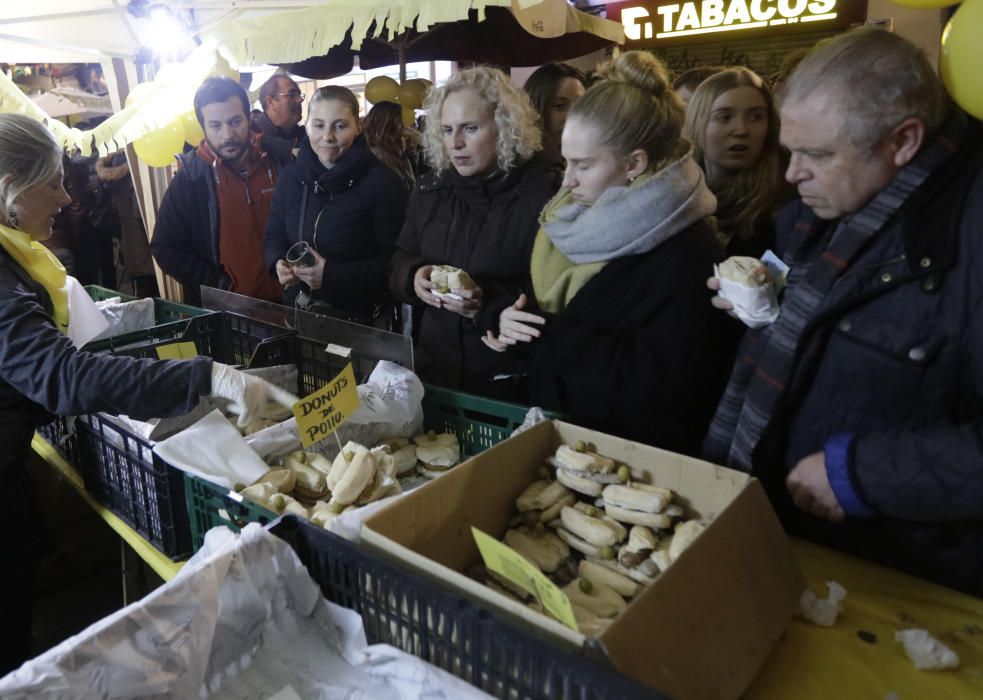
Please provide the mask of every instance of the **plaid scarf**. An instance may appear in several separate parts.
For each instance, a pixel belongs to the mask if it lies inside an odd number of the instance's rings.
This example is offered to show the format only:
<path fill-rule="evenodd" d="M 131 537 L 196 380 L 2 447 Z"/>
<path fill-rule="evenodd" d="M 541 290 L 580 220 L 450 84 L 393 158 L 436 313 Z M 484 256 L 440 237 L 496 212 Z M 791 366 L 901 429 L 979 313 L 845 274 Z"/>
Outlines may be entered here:
<path fill-rule="evenodd" d="M 818 258 L 813 253 L 820 238 L 829 228 L 812 213 L 797 224 L 788 246 L 790 271 L 779 317 L 773 324 L 759 331 L 748 331 L 739 351 L 737 361 L 704 443 L 704 457 L 751 472 L 753 454 L 770 422 L 792 378 L 800 339 L 833 285 L 868 242 L 884 229 L 893 217 L 933 172 L 937 171 L 956 151 L 954 144 L 960 144 L 968 124 L 960 112 L 946 123 L 939 135 L 918 153 L 873 200 L 851 217 L 841 220 Z"/>

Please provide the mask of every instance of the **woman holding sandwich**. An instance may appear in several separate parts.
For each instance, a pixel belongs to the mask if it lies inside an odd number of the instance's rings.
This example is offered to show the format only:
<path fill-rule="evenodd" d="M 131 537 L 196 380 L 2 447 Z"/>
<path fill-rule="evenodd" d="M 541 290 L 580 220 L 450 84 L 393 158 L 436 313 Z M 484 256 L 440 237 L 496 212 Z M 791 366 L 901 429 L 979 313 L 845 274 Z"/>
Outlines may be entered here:
<path fill-rule="evenodd" d="M 418 180 L 390 269 L 389 287 L 397 299 L 416 306 L 420 313 L 414 314 L 415 369 L 424 381 L 479 394 L 512 399 L 520 398 L 509 358 L 495 354 L 481 342 L 485 300 L 505 296 L 513 299 L 523 287 L 528 259 L 536 233 L 538 212 L 559 186 L 558 178 L 535 155 L 542 143 L 536 115 L 527 96 L 516 88 L 502 71 L 481 66 L 456 73 L 442 87 L 430 90 L 425 106 L 429 115 L 424 136 L 427 156 L 435 172 Z"/>
<path fill-rule="evenodd" d="M 665 66 L 650 54 L 635 51 L 624 54 L 601 69 L 605 80 L 591 88 L 571 109 L 562 134 L 562 152 L 567 164 L 562 188 L 543 210 L 530 264 L 530 283 L 526 293 L 498 305 L 497 322 L 485 336 L 487 346 L 524 357 L 529 374 L 531 403 L 570 414 L 577 424 L 695 456 L 729 373 L 735 339 L 727 321 L 714 314 L 704 280 L 721 253 L 706 219 L 717 204 L 692 156 L 692 146 L 680 136 L 684 108 L 671 88 Z"/>

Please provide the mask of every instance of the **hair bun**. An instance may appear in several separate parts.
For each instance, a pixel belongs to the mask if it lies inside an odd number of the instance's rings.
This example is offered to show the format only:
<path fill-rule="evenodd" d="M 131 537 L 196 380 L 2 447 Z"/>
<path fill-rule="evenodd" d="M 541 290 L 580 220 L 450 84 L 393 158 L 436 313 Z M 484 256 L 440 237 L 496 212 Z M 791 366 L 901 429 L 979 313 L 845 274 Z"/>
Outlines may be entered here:
<path fill-rule="evenodd" d="M 657 97 L 663 96 L 669 88 L 671 83 L 669 73 L 664 63 L 650 53 L 636 50 L 623 53 L 611 61 L 602 69 L 602 73 L 605 78 L 612 81 L 627 83 Z"/>

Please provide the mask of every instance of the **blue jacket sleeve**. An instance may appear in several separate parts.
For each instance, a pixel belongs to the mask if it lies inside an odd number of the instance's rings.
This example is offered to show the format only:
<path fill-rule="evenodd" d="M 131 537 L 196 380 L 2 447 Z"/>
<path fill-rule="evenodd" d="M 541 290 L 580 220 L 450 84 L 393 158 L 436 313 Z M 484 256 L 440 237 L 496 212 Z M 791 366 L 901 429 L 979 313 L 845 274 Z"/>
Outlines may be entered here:
<path fill-rule="evenodd" d="M 111 355 L 98 355 L 76 350 L 70 340 L 56 329 L 54 322 L 41 305 L 36 295 L 21 285 L 9 284 L 0 288 L 0 379 L 31 400 L 57 415 L 74 415 L 95 412 L 121 413 L 137 418 L 163 417 L 185 413 L 197 405 L 199 396 L 210 393 L 212 361 L 207 357 L 186 361 L 158 361 Z"/>
<path fill-rule="evenodd" d="M 865 504 L 854 485 L 850 472 L 850 455 L 853 436 L 847 433 L 840 433 L 832 436 L 826 441 L 824 448 L 824 458 L 828 480 L 836 498 L 841 507 L 848 516 L 867 518 L 872 517 L 877 514 Z"/>

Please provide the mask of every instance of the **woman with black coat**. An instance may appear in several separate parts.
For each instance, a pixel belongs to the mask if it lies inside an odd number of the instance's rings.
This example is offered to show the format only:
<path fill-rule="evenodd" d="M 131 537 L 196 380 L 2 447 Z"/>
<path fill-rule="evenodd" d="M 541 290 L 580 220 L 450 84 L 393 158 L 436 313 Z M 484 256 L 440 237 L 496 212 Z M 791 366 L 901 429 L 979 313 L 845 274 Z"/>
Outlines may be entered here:
<path fill-rule="evenodd" d="M 556 190 L 559 181 L 534 154 L 542 143 L 536 115 L 528 99 L 498 70 L 476 67 L 453 75 L 443 87 L 432 90 L 427 99 L 428 119 L 425 136 L 428 158 L 436 171 L 418 181 L 390 270 L 390 288 L 396 298 L 422 308 L 415 334 L 415 369 L 424 381 L 485 395 L 518 400 L 524 393 L 511 378 L 513 361 L 486 348 L 480 339 L 485 299 L 508 295 L 512 298 L 522 290 L 536 229 L 538 212 Z M 429 277 L 434 264 L 450 265 L 467 271 L 478 288 L 450 290 L 454 296 L 437 295 Z"/>
<path fill-rule="evenodd" d="M 391 303 L 387 289 L 387 269 L 405 216 L 407 193 L 398 175 L 374 156 L 360 132 L 357 98 L 345 87 L 329 86 L 319 89 L 311 100 L 306 127 L 309 138 L 301 144 L 297 159 L 281 171 L 274 194 L 264 245 L 264 261 L 285 287 L 284 302 L 310 311 L 368 325 L 384 325 Z M 289 248 L 301 240 L 309 243 L 311 264 L 293 265 L 286 260 Z"/>
<path fill-rule="evenodd" d="M 297 399 L 257 378 L 205 357 L 179 361 L 139 359 L 125 356 L 99 355 L 77 350 L 72 340 L 74 317 L 69 308 L 70 281 L 62 264 L 42 244 L 50 235 L 59 210 L 72 202 L 63 186 L 62 150 L 42 124 L 22 115 L 4 114 L 0 116 L 0 491 L 3 495 L 0 525 L 0 677 L 18 667 L 30 654 L 34 570 L 43 540 L 44 524 L 28 457 L 35 430 L 55 417 L 99 412 L 120 413 L 139 418 L 177 416 L 196 407 L 200 396 L 211 395 L 228 400 L 244 425 L 263 412 L 269 399 L 289 406 Z"/>
<path fill-rule="evenodd" d="M 590 89 L 572 108 L 562 135 L 562 149 L 567 165 L 562 189 L 545 208 L 531 258 L 529 290 L 517 299 L 496 302 L 500 315 L 485 339 L 487 346 L 524 359 L 529 373 L 531 403 L 569 414 L 576 424 L 679 452 L 696 455 L 729 373 L 736 328 L 707 307 L 710 297 L 703 276 L 720 257 L 720 249 L 705 218 L 713 213 L 716 203 L 686 141 L 680 138 L 683 115 L 681 103 L 669 87 L 667 70 L 655 57 L 639 52 L 628 52 L 604 68 L 606 80 Z"/>

